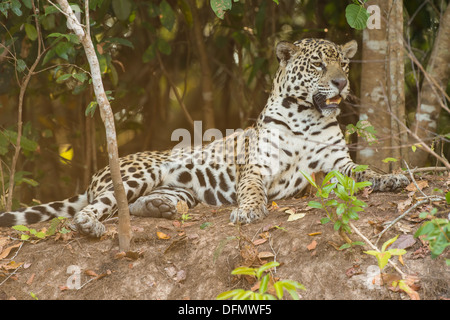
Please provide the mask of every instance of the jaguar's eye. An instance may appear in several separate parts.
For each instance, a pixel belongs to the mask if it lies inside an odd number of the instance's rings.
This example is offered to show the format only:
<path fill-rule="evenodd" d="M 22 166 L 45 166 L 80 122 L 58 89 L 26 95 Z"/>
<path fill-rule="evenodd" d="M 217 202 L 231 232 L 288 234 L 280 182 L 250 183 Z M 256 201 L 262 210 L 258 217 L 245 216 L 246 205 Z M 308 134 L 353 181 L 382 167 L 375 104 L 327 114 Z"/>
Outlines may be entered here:
<path fill-rule="evenodd" d="M 315 67 L 321 68 L 323 65 L 321 62 L 316 62 L 312 63 Z"/>
<path fill-rule="evenodd" d="M 347 63 L 341 63 L 341 68 L 345 68 L 347 65 Z"/>

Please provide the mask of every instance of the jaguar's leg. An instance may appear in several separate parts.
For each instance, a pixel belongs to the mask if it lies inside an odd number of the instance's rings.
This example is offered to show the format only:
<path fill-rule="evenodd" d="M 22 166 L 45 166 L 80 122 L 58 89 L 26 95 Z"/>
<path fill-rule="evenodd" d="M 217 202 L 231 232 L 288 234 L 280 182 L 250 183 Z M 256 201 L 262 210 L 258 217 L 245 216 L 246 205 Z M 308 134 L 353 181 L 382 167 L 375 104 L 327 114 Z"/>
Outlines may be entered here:
<path fill-rule="evenodd" d="M 198 203 L 191 190 L 177 187 L 161 187 L 157 188 L 147 195 L 139 197 L 136 201 L 129 206 L 130 214 L 138 216 L 144 216 L 169 219 L 174 219 L 177 212 L 176 206 L 179 201 L 185 201 L 190 209 Z"/>
<path fill-rule="evenodd" d="M 376 191 L 391 191 L 402 188 L 406 187 L 410 182 L 406 176 L 402 174 L 386 174 L 382 175 L 375 172 L 369 169 L 359 172 L 352 173 L 352 169 L 358 165 L 350 161 L 348 163 L 339 169 L 339 171 L 345 174 L 351 176 L 353 173 L 355 176 L 357 181 L 370 181 L 372 184 L 371 188 Z"/>

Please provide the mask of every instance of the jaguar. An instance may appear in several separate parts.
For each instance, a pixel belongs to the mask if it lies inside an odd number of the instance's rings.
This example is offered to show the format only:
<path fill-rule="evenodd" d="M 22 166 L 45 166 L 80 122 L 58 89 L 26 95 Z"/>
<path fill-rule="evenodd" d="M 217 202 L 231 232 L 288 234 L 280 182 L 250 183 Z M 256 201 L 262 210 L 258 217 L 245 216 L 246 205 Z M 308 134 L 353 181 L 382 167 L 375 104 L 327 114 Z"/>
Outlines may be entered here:
<path fill-rule="evenodd" d="M 336 170 L 349 176 L 357 165 L 351 158 L 337 119 L 340 112 L 340 103 L 348 97 L 350 91 L 348 76 L 350 60 L 357 52 L 357 42 L 353 40 L 341 45 L 322 39 L 307 38 L 294 42 L 280 41 L 274 48 L 279 64 L 266 105 L 252 127 L 237 131 L 222 139 L 218 139 L 208 144 L 162 151 L 141 152 L 122 157 L 119 162 L 131 215 L 174 219 L 177 214 L 177 204 L 182 200 L 191 208 L 200 202 L 215 206 L 234 204 L 230 217 L 232 223 L 249 223 L 263 218 L 269 214 L 268 205 L 269 201 L 293 197 L 309 185 L 301 171 L 311 174 Z M 98 238 L 106 231 L 100 219 L 118 210 L 108 166 L 94 174 L 86 191 L 62 201 L 56 201 L 0 214 L 0 226 L 27 225 L 61 216 L 73 218 L 72 223 L 81 233 Z M 374 191 L 392 191 L 406 186 L 410 181 L 402 174 L 379 174 L 369 169 L 354 174 L 357 181 L 370 181 Z"/>

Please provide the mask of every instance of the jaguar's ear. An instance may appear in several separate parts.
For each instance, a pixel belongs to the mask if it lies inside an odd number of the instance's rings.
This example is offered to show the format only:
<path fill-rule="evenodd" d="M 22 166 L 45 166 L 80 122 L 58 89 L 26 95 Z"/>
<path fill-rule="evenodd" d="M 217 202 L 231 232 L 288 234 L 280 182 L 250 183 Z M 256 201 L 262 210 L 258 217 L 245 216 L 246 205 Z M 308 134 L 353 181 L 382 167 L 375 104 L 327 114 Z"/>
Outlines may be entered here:
<path fill-rule="evenodd" d="M 285 64 L 288 62 L 298 49 L 294 44 L 284 41 L 280 41 L 276 46 L 276 52 L 277 58 L 280 63 Z"/>
<path fill-rule="evenodd" d="M 344 56 L 350 59 L 351 58 L 355 55 L 357 51 L 358 45 L 356 40 L 353 40 L 343 45 L 342 46 L 342 50 L 344 54 Z"/>

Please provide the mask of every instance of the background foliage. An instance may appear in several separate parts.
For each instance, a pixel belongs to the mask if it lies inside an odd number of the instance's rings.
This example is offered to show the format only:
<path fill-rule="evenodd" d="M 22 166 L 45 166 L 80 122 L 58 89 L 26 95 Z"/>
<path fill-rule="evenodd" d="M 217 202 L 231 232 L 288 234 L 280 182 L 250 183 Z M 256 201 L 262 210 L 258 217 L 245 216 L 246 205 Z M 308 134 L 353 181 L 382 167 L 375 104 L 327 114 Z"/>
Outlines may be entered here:
<path fill-rule="evenodd" d="M 171 141 L 171 132 L 178 127 L 192 130 L 191 120 L 205 120 L 208 125 L 222 130 L 250 126 L 264 106 L 277 65 L 273 49 L 276 42 L 282 40 L 294 41 L 306 37 L 321 37 L 340 43 L 356 38 L 360 44 L 362 32 L 349 27 L 345 16 L 346 8 L 352 1 L 319 1 L 307 0 L 285 1 L 260 0 L 220 1 L 194 0 L 90 0 L 89 4 L 90 14 L 90 29 L 114 112 L 121 155 L 143 150 L 169 148 L 179 141 Z M 24 78 L 37 58 L 40 43 L 44 53 L 32 75 L 26 91 L 23 109 L 23 133 L 21 154 L 14 179 L 20 187 L 15 195 L 15 208 L 20 202 L 46 201 L 67 197 L 85 188 L 92 173 L 107 163 L 104 132 L 93 98 L 89 82 L 87 62 L 76 37 L 67 32 L 66 18 L 46 0 L 1 0 L 0 7 L 0 150 L 1 161 L 0 180 L 1 194 L 6 195 L 17 130 L 18 95 Z M 405 0 L 405 24 L 406 36 L 419 60 L 426 65 L 438 29 L 441 9 L 449 1 L 435 0 L 431 1 Z M 351 71 L 352 95 L 345 107 L 342 118 L 344 124 L 357 122 L 361 57 L 356 55 Z M 406 61 L 406 95 L 408 112 L 413 113 L 417 104 L 417 87 L 410 61 Z M 84 18 L 84 1 L 72 1 L 72 8 Z M 439 131 L 450 132 L 448 115 L 443 115 Z M 228 5 L 226 13 L 216 15 L 222 3 Z M 3 196 L 0 207 L 5 205 Z"/>

